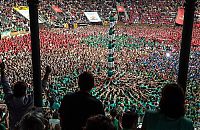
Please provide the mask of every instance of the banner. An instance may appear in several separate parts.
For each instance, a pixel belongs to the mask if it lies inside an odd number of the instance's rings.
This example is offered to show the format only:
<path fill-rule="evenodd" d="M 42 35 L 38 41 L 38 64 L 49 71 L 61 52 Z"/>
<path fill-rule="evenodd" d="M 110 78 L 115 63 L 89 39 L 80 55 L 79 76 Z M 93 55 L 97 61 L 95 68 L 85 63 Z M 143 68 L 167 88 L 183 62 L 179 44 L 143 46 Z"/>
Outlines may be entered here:
<path fill-rule="evenodd" d="M 200 28 L 200 23 L 196 24 L 195 26 Z"/>
<path fill-rule="evenodd" d="M 15 10 L 18 12 L 27 19 L 30 20 L 29 13 L 29 7 L 25 6 L 17 6 L 19 7 L 14 7 L 14 11 Z M 39 18 L 38 21 L 39 23 L 43 23 Z"/>
<path fill-rule="evenodd" d="M 76 29 L 78 28 L 78 24 L 76 23 L 73 24 L 75 30 Z"/>
<path fill-rule="evenodd" d="M 55 12 L 60 13 L 63 11 L 57 6 L 53 5 L 52 8 Z"/>
<path fill-rule="evenodd" d="M 27 6 L 18 6 L 13 8 L 16 10 L 29 10 L 29 7 Z"/>
<path fill-rule="evenodd" d="M 109 22 L 108 21 L 104 21 L 103 24 L 104 26 L 108 26 L 109 24 Z"/>
<path fill-rule="evenodd" d="M 101 22 L 101 20 L 97 12 L 84 12 L 84 13 L 89 21 L 92 22 Z"/>
<path fill-rule="evenodd" d="M 184 8 L 183 7 L 179 7 L 178 10 L 177 16 L 176 19 L 176 23 L 182 25 L 183 25 L 184 19 Z"/>
<path fill-rule="evenodd" d="M 2 32 L 0 33 L 1 37 L 2 38 L 6 37 L 10 37 L 11 35 L 11 31 L 4 31 L 6 32 Z"/>
<path fill-rule="evenodd" d="M 117 11 L 120 12 L 125 12 L 125 10 L 123 6 L 117 6 Z"/>
<path fill-rule="evenodd" d="M 64 23 L 64 27 L 68 29 L 69 27 L 70 26 L 66 23 L 65 25 Z"/>

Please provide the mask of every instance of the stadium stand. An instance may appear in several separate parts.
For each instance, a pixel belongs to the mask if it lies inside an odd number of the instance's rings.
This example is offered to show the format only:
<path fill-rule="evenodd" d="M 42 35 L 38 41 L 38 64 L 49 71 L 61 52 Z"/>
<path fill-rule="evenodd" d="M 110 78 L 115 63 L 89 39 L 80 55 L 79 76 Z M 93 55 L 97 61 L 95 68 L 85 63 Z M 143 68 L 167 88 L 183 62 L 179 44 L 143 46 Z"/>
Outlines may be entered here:
<path fill-rule="evenodd" d="M 144 0 L 130 1 L 132 0 L 117 1 L 114 3 L 110 0 L 102 1 L 104 0 L 68 0 L 54 0 L 50 1 L 41 1 L 39 5 L 39 15 L 46 26 L 40 29 L 41 65 L 44 68 L 48 65 L 52 66 L 52 71 L 48 81 L 48 85 L 44 88 L 43 95 L 43 104 L 45 112 L 45 116 L 52 128 L 59 124 L 59 118 L 52 115 L 57 113 L 64 95 L 68 93 L 72 93 L 79 90 L 77 83 L 79 75 L 85 71 L 89 71 L 93 73 L 96 82 L 95 87 L 90 93 L 104 104 L 106 115 L 109 115 L 111 109 L 117 109 L 118 119 L 123 112 L 132 110 L 138 114 L 139 118 L 139 123 L 141 123 L 146 110 L 157 110 L 159 103 L 161 91 L 165 84 L 175 82 L 177 78 L 179 54 L 182 28 L 174 25 L 177 12 L 177 8 L 183 5 L 183 0 L 172 0 L 162 1 Z M 29 95 L 33 92 L 32 83 L 32 76 L 30 34 L 26 33 L 22 35 L 2 38 L 0 41 L 0 60 L 5 62 L 6 66 L 6 73 L 9 78 L 11 85 L 22 80 L 28 84 L 27 91 Z M 112 82 L 106 79 L 107 75 L 107 55 L 108 51 L 107 47 L 108 39 L 107 35 L 108 27 L 98 26 L 91 26 L 81 27 L 74 29 L 55 28 L 56 26 L 63 27 L 63 24 L 67 23 L 71 20 L 78 23 L 89 23 L 83 12 L 94 11 L 98 12 L 102 20 L 108 20 L 109 14 L 112 8 L 117 5 L 124 6 L 129 18 L 128 22 L 136 25 L 116 27 L 115 48 L 115 74 Z M 186 94 L 186 116 L 193 121 L 195 127 L 200 127 L 200 113 L 199 109 L 200 105 L 200 95 L 199 91 L 200 79 L 200 74 L 199 70 L 200 62 L 200 29 L 196 26 L 193 30 L 191 53 L 188 77 L 188 86 Z M 27 6 L 26 2 L 18 0 L 0 0 L 0 31 L 3 32 L 29 30 L 29 20 L 13 9 L 14 7 Z M 0 100 L 4 104 L 4 93 L 2 88 L 0 88 Z M 198 1 L 196 15 L 198 15 L 199 10 L 199 3 Z M 7 121 L 3 120 L 6 127 L 9 127 Z M 57 11 L 51 7 L 57 6 Z M 44 75 L 44 70 L 42 68 L 42 74 Z M 198 24 L 197 17 L 195 23 Z M 56 119 L 53 123 L 51 119 Z"/>

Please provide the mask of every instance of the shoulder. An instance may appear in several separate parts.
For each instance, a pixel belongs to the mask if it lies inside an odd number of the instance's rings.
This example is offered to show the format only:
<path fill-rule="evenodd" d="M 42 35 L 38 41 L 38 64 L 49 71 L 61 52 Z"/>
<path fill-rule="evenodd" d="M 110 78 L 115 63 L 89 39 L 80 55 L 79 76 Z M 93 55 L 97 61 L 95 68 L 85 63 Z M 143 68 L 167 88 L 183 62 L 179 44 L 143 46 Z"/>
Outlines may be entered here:
<path fill-rule="evenodd" d="M 63 101 L 65 102 L 69 101 L 70 103 L 72 101 L 89 102 L 93 104 L 93 103 L 98 104 L 102 104 L 100 100 L 99 100 L 87 93 L 78 92 L 74 93 L 68 94 L 64 96 Z"/>
<path fill-rule="evenodd" d="M 27 103 L 28 104 L 31 106 L 32 104 L 33 106 L 34 100 L 34 99 L 33 95 L 27 95 L 25 99 L 24 99 Z"/>
<path fill-rule="evenodd" d="M 159 112 L 153 111 L 146 111 L 144 116 L 143 123 L 143 127 L 147 128 L 150 124 L 155 124 L 153 123 L 157 122 L 158 117 L 159 119 L 160 113 Z"/>
<path fill-rule="evenodd" d="M 90 95 L 89 97 L 88 95 L 88 98 L 90 101 L 95 103 L 99 105 L 102 105 L 102 102 L 94 97 Z"/>
<path fill-rule="evenodd" d="M 154 111 L 146 111 L 145 116 L 146 117 L 150 118 L 153 117 L 151 118 L 155 117 L 160 116 L 160 112 Z"/>
<path fill-rule="evenodd" d="M 67 103 L 75 102 L 73 101 L 79 102 L 87 100 L 91 100 L 87 98 L 91 98 L 90 97 L 89 95 L 78 92 L 74 92 L 76 93 L 70 93 L 65 95 L 63 99 L 63 102 L 69 102 Z"/>
<path fill-rule="evenodd" d="M 194 129 L 193 124 L 193 122 L 189 119 L 185 117 L 181 117 L 183 118 L 180 118 L 180 121 L 183 127 L 183 128 L 187 128 L 189 130 L 193 130 Z"/>
<path fill-rule="evenodd" d="M 180 119 L 184 122 L 188 123 L 192 123 L 193 122 L 189 119 L 185 117 L 183 117 Z"/>
<path fill-rule="evenodd" d="M 66 94 L 63 99 L 63 100 L 67 100 L 72 98 L 76 96 L 78 94 L 74 93 L 68 93 L 70 94 Z"/>
<path fill-rule="evenodd" d="M 0 125 L 0 130 L 6 130 L 6 129 L 5 125 L 1 124 Z"/>

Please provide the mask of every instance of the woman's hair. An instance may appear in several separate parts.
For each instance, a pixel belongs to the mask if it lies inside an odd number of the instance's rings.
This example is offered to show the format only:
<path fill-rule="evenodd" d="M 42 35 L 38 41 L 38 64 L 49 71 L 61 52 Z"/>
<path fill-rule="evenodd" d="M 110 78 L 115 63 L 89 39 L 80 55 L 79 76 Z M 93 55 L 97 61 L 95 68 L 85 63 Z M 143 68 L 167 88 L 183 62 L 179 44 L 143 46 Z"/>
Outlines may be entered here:
<path fill-rule="evenodd" d="M 165 86 L 162 90 L 160 103 L 159 104 L 160 108 L 160 112 L 165 114 L 167 116 L 171 118 L 172 118 L 176 119 L 181 117 L 185 115 L 185 98 L 183 90 L 180 86 L 174 83 L 173 84 L 169 84 L 165 85 Z"/>
<path fill-rule="evenodd" d="M 40 112 L 34 111 L 30 111 L 32 112 L 27 113 L 22 119 L 16 126 L 16 130 L 46 130 L 48 126 L 48 121 L 44 118 L 42 113 Z"/>
<path fill-rule="evenodd" d="M 114 126 L 111 120 L 107 117 L 103 115 L 98 115 L 88 118 L 86 125 L 87 126 L 83 129 L 86 130 L 115 130 Z"/>

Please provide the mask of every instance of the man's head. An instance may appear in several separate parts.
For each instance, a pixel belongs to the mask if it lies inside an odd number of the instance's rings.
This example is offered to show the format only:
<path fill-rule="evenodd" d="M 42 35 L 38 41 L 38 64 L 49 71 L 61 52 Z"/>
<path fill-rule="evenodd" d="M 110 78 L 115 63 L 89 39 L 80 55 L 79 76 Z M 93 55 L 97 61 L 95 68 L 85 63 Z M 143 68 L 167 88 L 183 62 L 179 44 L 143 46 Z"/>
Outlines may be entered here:
<path fill-rule="evenodd" d="M 15 97 L 19 98 L 25 96 L 26 94 L 27 84 L 26 83 L 22 81 L 18 81 L 18 82 L 14 84 L 14 88 L 13 92 Z"/>
<path fill-rule="evenodd" d="M 94 86 L 94 79 L 93 75 L 89 72 L 83 72 L 83 73 L 79 75 L 78 84 L 80 88 L 80 90 L 86 91 L 90 91 Z"/>
<path fill-rule="evenodd" d="M 122 125 L 123 129 L 127 129 L 136 130 L 137 129 L 138 117 L 138 115 L 134 112 L 129 112 L 131 111 L 124 113 L 122 119 Z"/>

